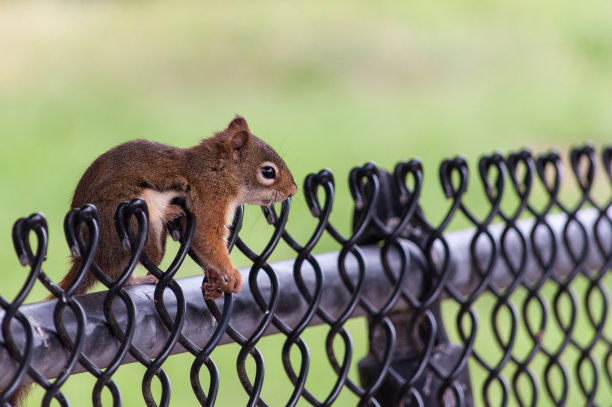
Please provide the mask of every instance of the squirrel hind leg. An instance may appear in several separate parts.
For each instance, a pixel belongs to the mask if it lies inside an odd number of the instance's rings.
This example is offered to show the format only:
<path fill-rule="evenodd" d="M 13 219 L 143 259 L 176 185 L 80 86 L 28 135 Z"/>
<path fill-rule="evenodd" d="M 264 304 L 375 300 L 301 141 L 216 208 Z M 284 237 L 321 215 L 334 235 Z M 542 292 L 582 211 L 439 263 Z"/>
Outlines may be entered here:
<path fill-rule="evenodd" d="M 151 284 L 156 285 L 159 280 L 155 276 L 151 274 L 146 274 L 148 275 L 141 276 L 137 276 L 131 275 L 127 282 L 126 282 L 125 286 L 131 286 L 145 284 Z"/>

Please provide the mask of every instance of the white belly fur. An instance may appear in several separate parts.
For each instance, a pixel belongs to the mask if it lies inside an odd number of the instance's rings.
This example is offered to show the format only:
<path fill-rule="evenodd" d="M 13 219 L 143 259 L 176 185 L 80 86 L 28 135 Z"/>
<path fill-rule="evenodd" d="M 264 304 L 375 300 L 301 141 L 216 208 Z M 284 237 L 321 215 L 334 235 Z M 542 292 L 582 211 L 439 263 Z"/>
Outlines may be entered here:
<path fill-rule="evenodd" d="M 164 215 L 168 206 L 169 206 L 172 199 L 180 195 L 180 193 L 176 191 L 166 191 L 162 192 L 151 189 L 144 189 L 141 194 L 141 196 L 147 203 L 149 215 L 149 229 L 155 236 L 159 236 L 163 227 Z"/>

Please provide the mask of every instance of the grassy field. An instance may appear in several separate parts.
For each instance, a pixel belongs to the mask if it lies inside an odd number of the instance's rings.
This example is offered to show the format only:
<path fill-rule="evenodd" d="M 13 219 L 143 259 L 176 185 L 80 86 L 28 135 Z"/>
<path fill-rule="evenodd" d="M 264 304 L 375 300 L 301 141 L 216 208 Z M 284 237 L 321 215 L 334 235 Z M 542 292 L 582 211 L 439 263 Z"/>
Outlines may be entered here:
<path fill-rule="evenodd" d="M 305 175 L 329 167 L 336 175 L 337 197 L 332 221 L 348 235 L 352 209 L 346 181 L 349 168 L 371 160 L 389 169 L 399 160 L 421 157 L 425 167 L 424 210 L 436 222 L 448 206 L 437 181 L 437 166 L 442 159 L 463 153 L 473 165 L 481 154 L 529 146 L 535 151 L 567 147 L 591 140 L 597 145 L 609 143 L 612 132 L 612 4 L 601 0 L 582 4 L 566 1 L 467 2 L 430 5 L 412 1 L 341 1 L 294 5 L 263 1 L 255 5 L 245 2 L 106 2 L 82 3 L 70 1 L 0 2 L 0 186 L 4 192 L 0 201 L 0 268 L 3 298 L 13 298 L 25 275 L 13 252 L 9 233 L 16 218 L 42 211 L 48 218 L 51 239 L 45 271 L 56 281 L 65 273 L 68 254 L 61 227 L 74 187 L 88 164 L 104 151 L 124 141 L 140 137 L 186 147 L 224 127 L 236 112 L 246 116 L 254 133 L 273 145 L 287 161 L 300 187 Z M 228 373 L 219 405 L 233 405 L 245 399 L 242 391 L 226 391 L 239 383 L 232 373 L 237 348 L 229 346 L 215 350 L 214 359 Z M 167 366 L 173 380 L 173 406 L 193 404 L 185 367 L 190 357 L 175 357 Z M 304 242 L 315 226 L 301 195 L 293 203 L 288 230 Z M 267 357 L 266 395 L 273 405 L 281 405 L 289 393 L 273 383 L 287 383 L 278 360 Z M 259 209 L 249 209 L 243 233 L 249 244 L 260 248 L 269 232 Z M 125 390 L 126 405 L 140 404 L 139 367 L 120 369 Z M 88 403 L 90 393 L 77 391 L 92 382 L 82 374 L 69 380 L 68 393 L 76 406 Z M 351 324 L 358 360 L 366 351 L 363 320 Z M 312 376 L 308 384 L 320 396 L 330 387 L 323 373 Z M 476 210 L 487 209 L 478 185 L 472 184 L 470 202 Z M 312 352 L 321 352 L 323 330 L 314 330 L 307 335 Z M 278 349 L 280 338 L 266 338 L 261 349 Z M 337 249 L 329 238 L 316 248 L 320 252 Z M 28 301 L 43 299 L 44 290 L 37 286 Z M 356 400 L 347 394 L 340 404 L 353 406 Z M 289 250 L 279 250 L 274 259 L 290 256 Z M 320 372 L 330 369 L 321 357 Z M 199 273 L 194 266 L 180 275 Z M 245 265 L 244 259 L 236 256 L 235 263 Z"/>

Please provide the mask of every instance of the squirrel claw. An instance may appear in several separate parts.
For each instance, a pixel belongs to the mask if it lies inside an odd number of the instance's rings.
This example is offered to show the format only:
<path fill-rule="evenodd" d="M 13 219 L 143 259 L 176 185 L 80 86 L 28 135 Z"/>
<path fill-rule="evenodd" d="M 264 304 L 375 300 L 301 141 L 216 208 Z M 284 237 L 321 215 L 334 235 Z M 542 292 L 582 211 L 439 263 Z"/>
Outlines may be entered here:
<path fill-rule="evenodd" d="M 209 299 L 214 300 L 220 297 L 222 293 L 222 288 L 227 284 L 225 281 L 224 276 L 221 276 L 217 271 L 213 269 L 206 270 L 206 281 L 202 284 L 202 289 L 205 299 Z"/>
<path fill-rule="evenodd" d="M 224 292 L 231 293 L 238 293 L 240 290 L 241 282 L 239 272 L 238 274 L 238 278 L 232 278 L 227 275 L 222 275 L 214 269 L 210 269 L 206 271 L 206 281 L 203 282 L 202 289 L 205 299 L 210 299 L 214 300 L 220 297 Z"/>
<path fill-rule="evenodd" d="M 220 289 L 209 283 L 205 283 L 202 287 L 202 291 L 205 299 L 208 300 L 215 300 L 219 298 L 220 298 L 223 293 Z"/>

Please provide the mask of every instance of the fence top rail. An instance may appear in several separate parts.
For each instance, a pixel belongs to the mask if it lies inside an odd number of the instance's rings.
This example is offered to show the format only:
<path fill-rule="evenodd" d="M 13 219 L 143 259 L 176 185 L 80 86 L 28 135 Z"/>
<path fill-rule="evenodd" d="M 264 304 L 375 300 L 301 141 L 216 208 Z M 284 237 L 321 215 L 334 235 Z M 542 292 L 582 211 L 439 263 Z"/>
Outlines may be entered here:
<path fill-rule="evenodd" d="M 32 322 L 34 329 L 33 366 L 48 378 L 55 378 L 60 374 L 70 354 L 58 336 L 54 323 L 55 299 L 21 306 L 21 312 Z M 103 369 L 109 366 L 120 347 L 104 316 L 104 298 L 107 292 L 96 292 L 77 296 L 87 318 L 87 331 L 82 351 L 99 367 Z M 131 343 L 151 359 L 159 354 L 170 334 L 154 306 L 154 285 L 139 285 L 125 288 L 136 309 L 136 331 Z M 187 305 L 182 333 L 202 349 L 210 341 L 216 330 L 218 323 L 203 298 L 201 288 L 201 275 L 176 279 L 185 297 Z M 468 295 L 481 280 L 471 265 L 470 245 L 475 233 L 475 228 L 448 232 L 446 239 L 452 259 L 450 276 L 448 283 L 463 295 Z M 296 327 L 308 307 L 294 280 L 295 259 L 270 263 L 279 282 L 280 296 L 276 314 L 288 327 Z M 320 305 L 331 315 L 338 316 L 352 295 L 338 272 L 339 252 L 330 252 L 313 256 L 324 277 L 323 290 Z M 382 255 L 380 246 L 368 245 L 360 248 L 366 261 L 363 297 L 376 307 L 380 307 L 393 286 L 381 262 Z M 231 323 L 246 338 L 255 331 L 262 315 L 249 286 L 245 284 L 242 293 L 234 297 Z M 413 243 L 405 241 L 411 257 L 407 272 L 410 276 L 406 288 L 416 297 L 422 294 L 423 273 L 427 272 L 422 253 Z M 0 364 L 6 374 L 0 376 L 0 388 L 7 386 L 19 366 L 4 345 L 3 335 L 0 331 Z M 513 280 L 512 272 L 503 261 L 497 261 L 490 281 L 502 290 Z M 566 214 L 549 215 L 546 220 L 553 230 L 557 245 L 563 240 L 563 230 L 569 221 Z M 536 281 L 543 272 L 535 261 L 531 246 L 528 242 L 527 252 L 528 260 L 524 270 L 525 281 Z M 591 270 L 602 266 L 604 260 L 594 246 L 590 232 L 586 263 Z M 598 216 L 598 210 L 591 208 L 578 212 L 577 218 L 587 230 L 592 231 Z M 556 261 L 555 274 L 560 278 L 570 273 L 571 267 L 567 252 L 561 250 Z M 112 306 L 119 326 L 125 326 L 127 317 L 124 303 L 116 300 Z M 64 322 L 67 331 L 72 337 L 78 331 L 77 322 L 70 310 L 65 310 Z M 359 273 L 358 263 L 353 257 L 345 261 L 346 275 L 355 282 Z M 176 297 L 168 290 L 164 294 L 164 303 L 172 318 L 176 315 Z M 25 336 L 22 326 L 14 321 L 12 329 L 17 346 L 25 346 Z M 534 229 L 534 218 L 517 221 L 517 227 L 525 237 Z M 477 259 L 484 261 L 492 256 L 490 244 L 483 244 L 476 247 Z M 315 276 L 311 268 L 302 272 L 305 287 L 315 287 Z M 266 299 L 270 294 L 270 280 L 261 278 L 257 286 Z M 497 223 L 489 229 L 497 243 L 506 226 Z M 518 252 L 519 239 L 512 239 L 507 242 L 507 251 Z M 610 230 L 606 229 L 600 237 L 603 244 L 612 245 Z M 399 256 L 391 254 L 390 268 L 397 271 L 400 266 Z M 576 247 L 582 244 L 578 234 L 570 234 L 569 244 Z M 351 317 L 368 315 L 364 307 L 356 307 Z M 397 301 L 394 309 L 405 309 L 411 307 L 406 301 Z M 537 248 L 541 251 L 550 250 L 550 241 L 544 240 Z M 268 335 L 280 332 L 276 326 L 269 325 L 264 334 Z M 170 353 L 181 353 L 187 350 L 178 342 Z M 322 324 L 321 318 L 316 316 L 309 321 L 308 326 Z M 218 344 L 229 343 L 233 341 L 228 335 L 223 335 Z M 128 353 L 122 363 L 133 363 L 136 359 Z M 73 373 L 85 372 L 83 365 L 77 365 Z M 222 310 L 225 299 L 216 300 L 218 308 Z M 0 320 L 4 319 L 5 311 L 0 309 Z M 244 268 L 240 271 L 246 275 L 250 269 Z"/>

